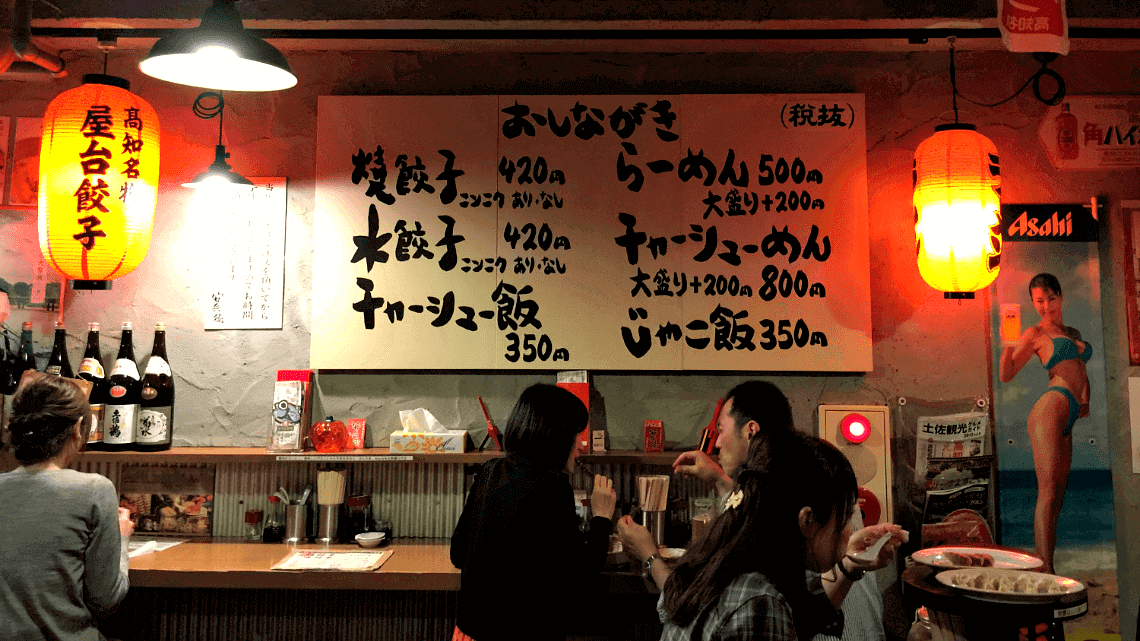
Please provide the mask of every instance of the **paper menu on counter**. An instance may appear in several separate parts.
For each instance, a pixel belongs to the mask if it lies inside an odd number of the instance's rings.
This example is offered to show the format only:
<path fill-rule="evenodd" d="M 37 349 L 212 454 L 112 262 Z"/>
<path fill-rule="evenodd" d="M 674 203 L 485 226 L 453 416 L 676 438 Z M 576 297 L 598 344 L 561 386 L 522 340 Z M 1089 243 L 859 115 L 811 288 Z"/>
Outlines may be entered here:
<path fill-rule="evenodd" d="M 335 571 L 359 571 L 363 572 L 376 570 L 393 554 L 392 550 L 374 552 L 354 551 L 302 550 L 293 551 L 279 562 L 271 567 L 272 570 L 312 570 Z"/>

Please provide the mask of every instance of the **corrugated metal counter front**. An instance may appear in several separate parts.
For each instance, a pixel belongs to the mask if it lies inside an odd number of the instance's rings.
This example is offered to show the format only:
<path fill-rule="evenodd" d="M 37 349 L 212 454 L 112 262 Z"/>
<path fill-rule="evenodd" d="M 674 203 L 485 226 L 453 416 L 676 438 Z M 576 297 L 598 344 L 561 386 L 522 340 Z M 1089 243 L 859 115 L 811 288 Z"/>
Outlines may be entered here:
<path fill-rule="evenodd" d="M 163 551 L 136 557 L 130 562 L 130 583 L 132 588 L 203 588 L 389 590 L 457 591 L 460 585 L 460 570 L 452 565 L 449 555 L 449 542 L 444 541 L 395 542 L 389 547 L 394 553 L 378 570 L 369 572 L 309 571 L 279 571 L 269 569 L 292 551 L 288 545 L 235 542 L 186 542 Z M 357 545 L 333 545 L 332 549 L 361 550 Z M 318 546 L 302 546 L 316 550 Z"/>

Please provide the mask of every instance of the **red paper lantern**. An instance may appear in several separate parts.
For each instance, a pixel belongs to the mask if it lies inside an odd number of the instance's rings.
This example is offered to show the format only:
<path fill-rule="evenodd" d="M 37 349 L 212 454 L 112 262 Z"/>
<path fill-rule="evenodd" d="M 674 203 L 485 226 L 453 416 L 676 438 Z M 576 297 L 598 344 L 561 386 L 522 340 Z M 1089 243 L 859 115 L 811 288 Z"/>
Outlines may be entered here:
<path fill-rule="evenodd" d="M 913 169 L 916 242 L 918 268 L 923 279 L 934 288 L 947 293 L 948 297 L 973 297 L 972 292 L 989 286 L 998 275 L 1001 251 L 1000 168 L 996 147 L 970 124 L 948 124 L 936 127 L 934 135 L 924 141 L 915 152 Z"/>
<path fill-rule="evenodd" d="M 154 108 L 130 91 L 127 80 L 102 74 L 87 74 L 81 86 L 62 93 L 50 103 L 44 117 L 39 169 L 39 243 L 46 262 L 61 275 L 76 282 L 75 288 L 105 289 L 111 279 L 124 275 L 138 266 L 148 251 L 156 205 L 159 171 L 159 122 Z"/>

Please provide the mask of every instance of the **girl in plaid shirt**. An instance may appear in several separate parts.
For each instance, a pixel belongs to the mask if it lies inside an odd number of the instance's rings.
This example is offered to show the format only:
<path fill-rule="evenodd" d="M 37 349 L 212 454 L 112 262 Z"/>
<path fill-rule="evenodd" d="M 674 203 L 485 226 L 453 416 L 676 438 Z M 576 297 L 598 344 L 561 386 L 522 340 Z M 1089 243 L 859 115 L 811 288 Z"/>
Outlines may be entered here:
<path fill-rule="evenodd" d="M 834 631 L 842 626 L 841 616 L 818 585 L 814 591 L 805 579 L 810 572 L 825 573 L 842 560 L 851 534 L 850 520 L 856 506 L 857 484 L 851 465 L 835 447 L 815 437 L 795 431 L 775 430 L 752 437 L 748 460 L 739 473 L 723 514 L 715 520 L 706 536 L 682 558 L 666 582 L 658 608 L 665 625 L 662 641 L 695 640 L 808 639 L 822 630 Z"/>

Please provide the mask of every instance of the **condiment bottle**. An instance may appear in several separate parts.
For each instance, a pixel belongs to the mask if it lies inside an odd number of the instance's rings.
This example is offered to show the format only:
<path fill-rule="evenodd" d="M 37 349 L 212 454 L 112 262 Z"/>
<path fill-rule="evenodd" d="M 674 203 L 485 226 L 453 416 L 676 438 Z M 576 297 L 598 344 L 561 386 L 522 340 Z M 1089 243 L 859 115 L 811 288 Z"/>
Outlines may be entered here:
<path fill-rule="evenodd" d="M 262 534 L 262 541 L 266 543 L 281 543 L 284 539 L 284 528 L 280 498 L 275 495 L 268 496 L 269 505 Z"/>
<path fill-rule="evenodd" d="M 369 495 L 357 495 L 348 497 L 346 501 L 347 506 L 349 527 L 348 538 L 354 537 L 358 534 L 370 531 L 371 523 L 371 501 Z"/>
<path fill-rule="evenodd" d="M 245 513 L 245 523 L 244 538 L 249 541 L 260 541 L 262 538 L 262 510 L 247 510 Z"/>

